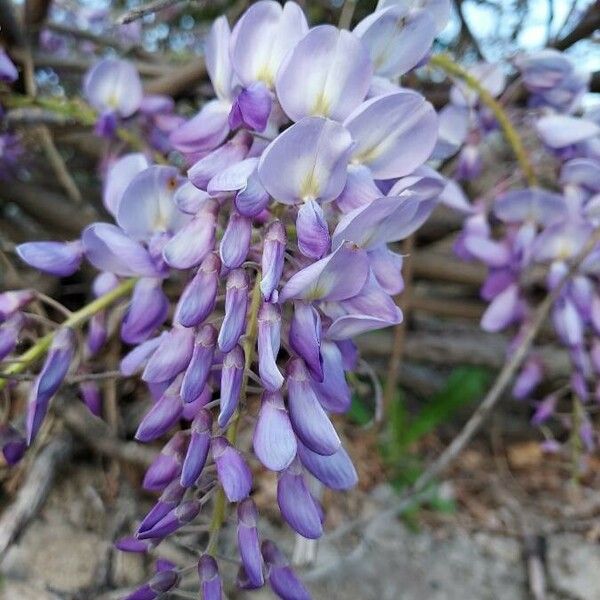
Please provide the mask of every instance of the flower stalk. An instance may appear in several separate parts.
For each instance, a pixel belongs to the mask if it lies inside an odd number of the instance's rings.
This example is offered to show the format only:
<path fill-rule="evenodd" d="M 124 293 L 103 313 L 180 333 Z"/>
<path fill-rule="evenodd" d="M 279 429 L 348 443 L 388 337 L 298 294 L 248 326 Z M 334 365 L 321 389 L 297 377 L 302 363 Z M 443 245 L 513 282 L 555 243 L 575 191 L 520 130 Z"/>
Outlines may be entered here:
<path fill-rule="evenodd" d="M 477 79 L 446 54 L 436 54 L 431 57 L 430 64 L 442 70 L 449 75 L 460 79 L 470 88 L 478 93 L 481 101 L 490 109 L 500 126 L 508 143 L 512 149 L 529 185 L 537 186 L 537 178 L 522 141 L 506 112 L 501 105 L 482 85 Z"/>
<path fill-rule="evenodd" d="M 96 299 L 74 313 L 61 324 L 61 328 L 69 327 L 74 328 L 79 326 L 88 321 L 91 317 L 109 306 L 117 300 L 125 296 L 131 292 L 137 280 L 132 278 L 126 280 L 112 290 Z M 56 332 L 51 332 L 37 341 L 33 346 L 20 356 L 18 360 L 8 365 L 4 372 L 4 378 L 0 379 L 0 391 L 4 388 L 9 380 L 11 375 L 16 375 L 21 373 L 28 367 L 45 355 L 53 340 Z"/>
<path fill-rule="evenodd" d="M 248 374 L 253 362 L 257 338 L 257 327 L 261 296 L 260 284 L 262 279 L 258 273 L 253 289 L 246 332 L 243 344 L 245 357 L 245 368 L 240 397 L 244 402 L 247 392 Z M 220 485 L 216 492 L 209 532 L 209 540 L 206 553 L 211 555 L 215 554 L 219 533 L 225 518 L 226 504 L 223 489 Z M 237 438 L 239 419 L 239 409 L 233 417 L 232 421 L 227 430 L 226 437 L 231 444 L 235 445 Z"/>

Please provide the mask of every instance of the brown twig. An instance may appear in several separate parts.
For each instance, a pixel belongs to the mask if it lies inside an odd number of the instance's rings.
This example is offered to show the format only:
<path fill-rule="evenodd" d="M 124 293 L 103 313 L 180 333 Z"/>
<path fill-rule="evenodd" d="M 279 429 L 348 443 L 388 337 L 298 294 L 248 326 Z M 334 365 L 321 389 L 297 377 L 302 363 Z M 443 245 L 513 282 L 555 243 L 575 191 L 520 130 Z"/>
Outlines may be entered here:
<path fill-rule="evenodd" d="M 154 0 L 148 3 L 130 10 L 118 17 L 117 23 L 122 24 L 126 24 L 142 18 L 148 15 L 171 7 L 187 0 Z"/>
<path fill-rule="evenodd" d="M 387 414 L 388 410 L 394 399 L 397 389 L 397 384 L 404 348 L 404 344 L 406 336 L 406 323 L 411 300 L 413 279 L 412 256 L 414 248 L 414 236 L 410 235 L 403 243 L 402 248 L 402 253 L 405 257 L 403 267 L 404 289 L 401 295 L 398 303 L 403 313 L 403 321 L 394 328 L 394 339 L 388 366 L 386 382 L 383 397 L 383 415 Z"/>
<path fill-rule="evenodd" d="M 53 484 L 57 470 L 66 464 L 73 448 L 71 437 L 64 433 L 51 440 L 48 444 L 36 457 L 12 505 L 5 510 L 0 522 L 0 558 L 2 558 L 11 545 L 37 514 L 44 502 Z"/>

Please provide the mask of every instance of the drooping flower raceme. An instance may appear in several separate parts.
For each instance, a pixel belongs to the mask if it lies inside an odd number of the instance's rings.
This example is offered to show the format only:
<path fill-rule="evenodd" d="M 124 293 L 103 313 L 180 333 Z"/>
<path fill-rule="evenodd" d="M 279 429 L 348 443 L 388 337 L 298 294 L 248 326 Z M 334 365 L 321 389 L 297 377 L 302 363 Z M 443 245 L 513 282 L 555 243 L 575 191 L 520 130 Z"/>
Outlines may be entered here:
<path fill-rule="evenodd" d="M 125 154 L 108 168 L 102 200 L 115 223 L 94 223 L 84 230 L 80 240 L 66 243 L 38 242 L 20 246 L 19 255 L 33 267 L 62 276 L 72 274 L 84 258 L 100 271 L 97 288 L 110 289 L 123 278 L 137 278 L 120 326 L 121 339 L 132 348 L 122 359 L 121 372 L 127 376 L 139 374 L 155 401 L 135 434 L 143 442 L 169 437 L 144 479 L 144 487 L 160 493 L 158 501 L 123 548 L 139 552 L 184 528 L 206 510 L 207 491 L 217 485 L 229 502 L 237 504 L 237 535 L 242 566 L 237 581 L 243 587 L 261 587 L 266 580 L 281 599 L 310 597 L 272 541 L 260 540 L 256 508 L 251 500 L 253 468 L 260 464 L 278 475 L 277 498 L 283 519 L 300 535 L 314 539 L 323 533 L 323 511 L 308 482 L 310 477 L 335 490 L 349 489 L 358 481 L 356 472 L 330 417 L 349 409 L 350 393 L 345 374 L 356 367 L 357 353 L 352 337 L 401 322 L 403 315 L 392 298 L 402 290 L 401 257 L 388 246 L 413 234 L 431 213 L 448 183 L 426 164 L 439 138 L 435 109 L 421 95 L 391 82 L 423 61 L 440 26 L 439 1 L 417 6 L 404 2 L 384 6 L 350 32 L 326 24 L 310 28 L 299 5 L 263 0 L 251 5 L 232 30 L 223 16 L 215 22 L 207 38 L 206 63 L 216 96 L 193 119 L 173 127 L 168 140 L 190 164 L 185 178 L 175 167 L 152 164 L 144 154 Z M 141 112 L 140 120 L 160 113 L 162 102 L 143 100 L 129 63 L 104 61 L 86 76 L 86 95 L 105 123 Z M 57 334 L 31 396 L 26 441 L 33 441 L 50 401 L 75 354 L 72 331 Z M 197 566 L 204 598 L 221 598 L 221 580 L 211 544 Z M 234 444 L 241 413 L 256 412 L 252 461 Z M 129 598 L 154 598 L 178 584 L 176 571 L 165 569 Z M 5 303 L 7 349 L 25 298 L 7 297 Z M 98 352 L 106 336 L 104 313 L 89 324 L 88 351 Z M 261 384 L 260 407 L 251 402 L 247 392 L 249 376 Z M 180 289 L 171 321 L 164 286 Z"/>

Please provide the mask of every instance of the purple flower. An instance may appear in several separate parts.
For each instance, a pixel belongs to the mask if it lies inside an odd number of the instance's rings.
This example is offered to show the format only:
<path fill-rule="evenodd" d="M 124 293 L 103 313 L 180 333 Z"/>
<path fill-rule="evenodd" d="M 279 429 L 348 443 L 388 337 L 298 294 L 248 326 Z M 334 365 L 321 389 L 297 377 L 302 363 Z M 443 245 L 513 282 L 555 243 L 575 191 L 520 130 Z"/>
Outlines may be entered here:
<path fill-rule="evenodd" d="M 84 84 L 84 94 L 89 103 L 96 109 L 101 112 L 109 111 L 125 118 L 130 116 L 138 110 L 142 101 L 143 93 L 141 81 L 135 66 L 130 61 L 110 59 L 104 59 L 98 63 L 86 74 Z"/>
<path fill-rule="evenodd" d="M 327 223 L 322 209 L 315 201 L 310 199 L 303 203 L 298 212 L 298 216 L 296 222 L 296 229 L 298 240 L 298 246 L 301 253 L 310 258 L 315 259 L 320 259 L 330 250 L 331 242 Z"/>
<path fill-rule="evenodd" d="M 127 596 L 124 600 L 155 600 L 176 586 L 179 580 L 179 575 L 173 570 L 162 570 L 157 573 L 144 585 Z"/>
<path fill-rule="evenodd" d="M 14 350 L 17 344 L 19 335 L 25 324 L 25 317 L 19 313 L 14 313 L 0 328 L 0 360 L 2 360 Z"/>
<path fill-rule="evenodd" d="M 346 180 L 346 170 L 352 147 L 352 140 L 348 131 L 340 124 L 325 118 L 311 116 L 302 119 L 280 134 L 263 152 L 258 167 L 258 173 L 262 184 L 267 191 L 278 203 L 293 204 L 308 200 L 316 200 L 327 201 L 335 199 L 342 191 Z M 282 172 L 286 172 L 286 177 L 281 177 Z"/>
<path fill-rule="evenodd" d="M 170 511 L 161 519 L 151 527 L 138 533 L 138 539 L 142 540 L 149 539 L 161 539 L 171 534 L 183 526 L 194 520 L 199 513 L 201 506 L 199 502 L 191 500 L 181 503 Z"/>
<path fill-rule="evenodd" d="M 292 49 L 277 74 L 276 83 L 277 96 L 284 111 L 294 122 L 306 117 L 317 115 L 340 121 L 347 117 L 350 113 L 365 97 L 370 85 L 372 70 L 370 58 L 360 39 L 350 32 L 328 25 L 313 27 Z M 298 73 L 302 73 L 303 77 L 298 77 Z"/>
<path fill-rule="evenodd" d="M 311 375 L 315 380 L 321 382 L 323 379 L 323 371 L 322 358 L 320 353 L 321 335 L 321 320 L 318 311 L 310 304 L 306 302 L 294 302 L 294 312 L 290 327 L 289 336 L 289 343 L 294 352 L 303 359 L 308 368 Z"/>
<path fill-rule="evenodd" d="M 346 490 L 355 486 L 358 481 L 358 476 L 350 458 L 344 447 L 340 447 L 335 454 L 328 456 L 323 456 L 312 451 L 301 443 L 298 444 L 298 456 L 302 464 L 311 474 L 328 487 L 335 490 Z"/>
<path fill-rule="evenodd" d="M 302 9 L 293 1 L 286 2 L 282 7 L 279 3 L 268 1 L 260 1 L 250 6 L 236 26 L 230 49 L 232 62 L 235 73 L 244 86 L 249 86 L 256 82 L 261 82 L 269 88 L 273 87 L 279 68 L 289 51 L 304 37 L 308 30 L 308 25 Z"/>

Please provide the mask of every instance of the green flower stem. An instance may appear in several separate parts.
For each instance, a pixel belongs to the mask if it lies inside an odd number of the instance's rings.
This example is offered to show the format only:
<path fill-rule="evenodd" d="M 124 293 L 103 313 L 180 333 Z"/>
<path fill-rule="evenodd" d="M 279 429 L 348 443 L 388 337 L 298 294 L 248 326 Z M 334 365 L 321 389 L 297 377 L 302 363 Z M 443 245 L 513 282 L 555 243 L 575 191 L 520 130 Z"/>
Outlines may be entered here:
<path fill-rule="evenodd" d="M 34 98 L 27 96 L 15 94 L 2 96 L 2 103 L 9 108 L 40 108 L 73 120 L 84 126 L 91 127 L 96 123 L 97 113 L 93 108 L 80 99 L 72 99 L 45 97 L 41 96 Z M 117 137 L 135 150 L 144 152 L 148 149 L 143 140 L 134 132 L 124 127 L 118 127 L 116 133 Z M 168 162 L 161 153 L 154 151 L 152 156 L 156 163 L 164 164 Z"/>
<path fill-rule="evenodd" d="M 93 315 L 106 308 L 114 302 L 124 296 L 130 293 L 136 283 L 136 279 L 128 279 L 111 291 L 106 294 L 101 296 L 74 313 L 61 324 L 61 327 L 69 327 L 74 328 L 80 326 L 90 319 Z M 52 332 L 41 338 L 30 348 L 20 356 L 18 360 L 8 365 L 3 372 L 3 377 L 0 381 L 0 390 L 4 388 L 10 379 L 9 375 L 15 375 L 21 373 L 38 360 L 46 353 L 52 342 L 55 332 Z"/>
<path fill-rule="evenodd" d="M 499 102 L 484 88 L 478 80 L 446 54 L 439 54 L 431 56 L 430 64 L 441 69 L 447 74 L 462 80 L 467 86 L 478 93 L 480 99 L 493 113 L 501 128 L 508 143 L 511 147 L 529 185 L 533 186 L 537 185 L 537 179 L 532 165 L 519 135 L 510 120 L 506 112 Z"/>
<path fill-rule="evenodd" d="M 255 349 L 257 336 L 258 314 L 261 298 L 260 284 L 261 278 L 258 273 L 252 295 L 249 317 L 243 344 L 245 356 L 245 369 L 240 396 L 241 400 L 246 398 L 248 379 L 248 374 L 254 360 Z M 209 540 L 206 553 L 215 555 L 219 533 L 225 518 L 226 506 L 226 500 L 223 488 L 219 486 L 215 498 L 209 532 Z M 237 410 L 225 436 L 232 445 L 236 444 L 240 414 Z"/>

